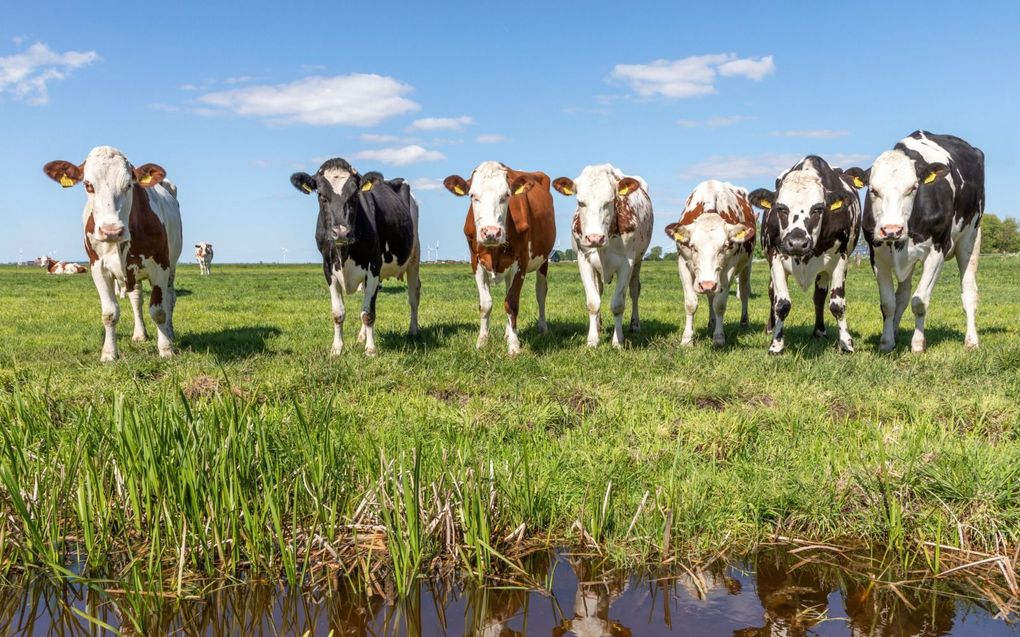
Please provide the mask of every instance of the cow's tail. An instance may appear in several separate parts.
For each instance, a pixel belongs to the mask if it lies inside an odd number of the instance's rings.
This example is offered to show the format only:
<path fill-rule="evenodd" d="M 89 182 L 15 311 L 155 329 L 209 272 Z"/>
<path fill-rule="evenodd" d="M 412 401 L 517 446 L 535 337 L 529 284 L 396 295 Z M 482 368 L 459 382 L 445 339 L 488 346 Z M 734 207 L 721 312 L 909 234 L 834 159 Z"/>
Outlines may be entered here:
<path fill-rule="evenodd" d="M 175 184 L 165 178 L 161 183 L 166 190 L 172 195 L 175 200 L 177 199 L 177 188 Z"/>

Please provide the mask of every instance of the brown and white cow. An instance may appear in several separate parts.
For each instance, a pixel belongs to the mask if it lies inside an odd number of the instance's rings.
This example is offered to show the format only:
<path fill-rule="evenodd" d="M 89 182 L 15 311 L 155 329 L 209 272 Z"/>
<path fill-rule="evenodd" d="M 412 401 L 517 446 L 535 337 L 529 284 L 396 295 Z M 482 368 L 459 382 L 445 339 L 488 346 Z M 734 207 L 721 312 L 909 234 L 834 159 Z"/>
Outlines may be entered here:
<path fill-rule="evenodd" d="M 741 303 L 741 326 L 747 326 L 752 255 L 755 243 L 756 217 L 750 204 L 747 190 L 722 181 L 708 180 L 698 184 L 687 200 L 679 221 L 668 225 L 664 231 L 677 244 L 679 276 L 684 290 L 686 321 L 681 343 L 690 346 L 694 338 L 693 318 L 698 306 L 698 294 L 707 295 L 709 306 L 709 325 L 713 332 L 713 345 L 720 347 L 725 345 L 724 318 L 730 286 L 734 279 L 738 280 L 737 296 Z"/>
<path fill-rule="evenodd" d="M 553 187 L 562 194 L 578 198 L 572 225 L 572 245 L 578 256 L 577 262 L 585 292 L 589 319 L 588 346 L 595 347 L 599 344 L 601 295 L 604 283 L 616 282 L 610 305 L 615 323 L 612 344 L 616 347 L 623 346 L 623 315 L 628 288 L 632 305 L 630 327 L 633 332 L 640 329 L 638 304 L 642 258 L 650 243 L 653 223 L 652 204 L 644 180 L 639 177 L 627 176 L 610 164 L 586 166 L 575 181 L 563 176 L 554 180 Z"/>
<path fill-rule="evenodd" d="M 520 172 L 494 161 L 486 161 L 477 166 L 468 181 L 457 175 L 446 177 L 443 185 L 456 196 L 470 195 L 471 200 L 464 227 L 480 299 L 480 329 L 476 345 L 479 349 L 486 344 L 489 334 L 489 318 L 492 306 L 490 285 L 503 279 L 507 286 L 504 308 L 508 316 L 506 335 L 509 355 L 514 355 L 520 352 L 517 323 L 521 291 L 526 273 L 537 270 L 536 292 L 539 314 L 537 329 L 541 333 L 546 332 L 545 305 L 549 256 L 555 243 L 554 209 L 548 176 L 540 172 Z"/>
<path fill-rule="evenodd" d="M 77 263 L 57 261 L 48 256 L 35 258 L 35 264 L 45 269 L 50 274 L 80 274 L 88 271 L 86 267 Z"/>
<path fill-rule="evenodd" d="M 65 188 L 83 183 L 87 198 L 83 213 L 84 245 L 90 261 L 92 276 L 100 297 L 105 334 L 100 360 L 111 361 L 117 358 L 116 328 L 120 312 L 115 293 L 115 281 L 128 291 L 134 316 L 133 341 L 144 341 L 147 337 L 142 316 L 142 279 L 149 279 L 152 287 L 149 306 L 150 316 L 157 326 L 159 355 L 165 357 L 172 356 L 174 332 L 172 318 L 176 297 L 174 286 L 176 266 L 182 247 L 182 226 L 175 186 L 165 179 L 166 171 L 155 163 L 134 167 L 120 151 L 108 146 L 93 148 L 83 163 L 77 165 L 66 161 L 54 161 L 44 165 L 44 173 Z"/>
<path fill-rule="evenodd" d="M 213 257 L 213 248 L 211 243 L 205 242 L 201 242 L 195 245 L 195 251 L 194 255 L 200 268 L 200 275 L 211 275 L 211 264 Z"/>

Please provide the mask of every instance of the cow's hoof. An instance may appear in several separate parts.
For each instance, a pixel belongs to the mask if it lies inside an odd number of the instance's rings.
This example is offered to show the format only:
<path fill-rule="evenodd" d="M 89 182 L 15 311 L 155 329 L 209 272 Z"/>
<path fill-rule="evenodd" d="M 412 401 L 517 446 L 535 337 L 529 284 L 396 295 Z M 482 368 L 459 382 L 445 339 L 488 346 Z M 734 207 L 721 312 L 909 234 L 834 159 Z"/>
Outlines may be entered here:
<path fill-rule="evenodd" d="M 827 335 L 827 331 L 824 329 L 820 330 L 816 328 L 815 328 L 813 332 L 813 337 L 817 339 L 821 338 L 825 338 Z"/>
<path fill-rule="evenodd" d="M 479 336 L 476 341 L 476 349 L 482 349 L 487 345 L 488 341 L 488 336 L 483 336 L 485 337 Z"/>
<path fill-rule="evenodd" d="M 976 336 L 965 338 L 964 346 L 966 350 L 972 351 L 979 349 L 979 340 Z"/>
<path fill-rule="evenodd" d="M 172 349 L 159 349 L 159 356 L 162 358 L 170 358 L 174 356 L 174 353 Z"/>
<path fill-rule="evenodd" d="M 117 352 L 103 352 L 100 358 L 100 362 L 115 362 L 117 358 Z"/>
<path fill-rule="evenodd" d="M 713 347 L 716 348 L 721 348 L 725 347 L 726 343 L 725 338 L 717 338 L 719 339 L 714 338 L 713 341 Z"/>
<path fill-rule="evenodd" d="M 341 356 L 343 352 L 343 345 L 335 345 L 331 347 L 330 356 Z"/>
<path fill-rule="evenodd" d="M 612 342 L 612 346 L 617 349 L 621 349 L 623 348 L 623 344 L 622 340 L 615 340 L 615 338 Z"/>
<path fill-rule="evenodd" d="M 749 319 L 746 317 L 742 317 L 739 324 L 741 328 L 747 328 L 750 326 Z"/>
<path fill-rule="evenodd" d="M 923 353 L 926 349 L 926 341 L 923 336 L 919 337 L 916 336 L 912 338 L 911 345 L 911 351 L 915 353 Z"/>
<path fill-rule="evenodd" d="M 588 339 L 586 343 L 588 347 L 593 349 L 598 347 L 600 343 L 599 344 L 599 339 L 595 338 L 597 339 Z"/>
<path fill-rule="evenodd" d="M 366 357 L 375 357 L 379 354 L 377 349 L 373 347 L 374 348 L 366 348 L 364 353 Z"/>
<path fill-rule="evenodd" d="M 408 331 L 408 336 L 412 338 L 417 336 L 419 332 L 419 329 L 417 325 L 410 327 Z"/>
<path fill-rule="evenodd" d="M 546 322 L 539 322 L 536 327 L 538 334 L 546 334 L 548 331 L 548 326 Z"/>
<path fill-rule="evenodd" d="M 137 333 L 132 336 L 131 340 L 134 342 L 144 342 L 148 340 L 148 337 L 146 333 Z"/>
<path fill-rule="evenodd" d="M 769 355 L 774 356 L 782 355 L 784 352 L 784 347 L 782 344 L 778 344 L 773 343 L 769 348 L 768 353 Z"/>
<path fill-rule="evenodd" d="M 688 347 L 693 347 L 694 341 L 693 337 L 684 337 L 681 341 L 681 346 Z"/>
<path fill-rule="evenodd" d="M 839 348 L 841 352 L 848 353 L 852 353 L 855 351 L 852 339 L 846 341 L 840 340 L 839 343 Z"/>
<path fill-rule="evenodd" d="M 632 333 L 636 333 L 641 331 L 641 328 L 640 321 L 633 321 L 635 322 L 631 322 L 629 328 Z"/>
<path fill-rule="evenodd" d="M 512 345 L 508 347 L 508 354 L 510 357 L 514 357 L 520 354 L 521 350 L 520 346 L 514 346 Z"/>

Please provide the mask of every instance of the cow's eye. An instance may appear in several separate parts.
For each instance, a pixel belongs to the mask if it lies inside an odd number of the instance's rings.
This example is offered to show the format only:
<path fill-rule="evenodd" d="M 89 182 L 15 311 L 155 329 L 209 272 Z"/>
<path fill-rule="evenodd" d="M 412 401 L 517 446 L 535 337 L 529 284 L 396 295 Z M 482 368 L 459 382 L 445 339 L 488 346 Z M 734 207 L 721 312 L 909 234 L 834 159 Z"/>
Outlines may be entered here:
<path fill-rule="evenodd" d="M 83 181 L 84 187 L 87 193 L 94 193 L 94 188 L 90 181 L 85 181 L 84 183 Z"/>
<path fill-rule="evenodd" d="M 583 202 L 578 202 L 578 207 L 581 208 L 585 208 L 586 206 L 587 205 Z"/>
<path fill-rule="evenodd" d="M 824 210 L 824 206 L 821 204 L 816 204 L 816 205 L 812 207 L 810 212 L 814 215 L 819 214 L 821 214 Z"/>
<path fill-rule="evenodd" d="M 881 196 L 877 190 L 873 188 L 871 188 L 869 192 L 870 195 L 876 198 L 881 198 Z"/>

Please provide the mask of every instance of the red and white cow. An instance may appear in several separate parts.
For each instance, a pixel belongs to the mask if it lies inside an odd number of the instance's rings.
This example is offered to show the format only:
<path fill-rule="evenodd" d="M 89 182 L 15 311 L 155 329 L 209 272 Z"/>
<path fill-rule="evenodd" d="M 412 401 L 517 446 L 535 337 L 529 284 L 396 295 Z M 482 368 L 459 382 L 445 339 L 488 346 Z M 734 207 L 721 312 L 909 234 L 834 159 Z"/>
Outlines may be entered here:
<path fill-rule="evenodd" d="M 725 182 L 707 180 L 698 184 L 687 200 L 679 222 L 670 224 L 665 229 L 667 235 L 675 241 L 678 249 L 678 269 L 685 296 L 686 323 L 681 341 L 683 345 L 692 345 L 694 335 L 693 318 L 698 306 L 698 294 L 707 295 L 709 306 L 709 327 L 714 330 L 712 344 L 718 347 L 726 345 L 723 324 L 730 286 L 735 278 L 738 282 L 737 295 L 742 305 L 741 326 L 748 325 L 748 305 L 752 256 L 755 243 L 756 218 L 748 198 L 748 191 Z"/>
<path fill-rule="evenodd" d="M 100 360 L 111 361 L 117 358 L 116 328 L 120 312 L 115 293 L 115 281 L 128 290 L 134 315 L 133 341 L 144 341 L 147 337 L 142 316 L 142 279 L 149 279 L 152 288 L 149 305 L 150 316 L 157 326 L 159 355 L 165 357 L 172 356 L 174 332 L 172 318 L 176 297 L 174 286 L 176 265 L 182 251 L 182 226 L 175 186 L 165 179 L 166 171 L 155 163 L 134 167 L 120 151 L 108 146 L 101 146 L 93 149 L 79 166 L 67 161 L 54 161 L 45 165 L 44 173 L 65 188 L 83 183 L 87 198 L 83 213 L 84 243 L 90 261 L 92 276 L 100 297 L 105 334 Z"/>
<path fill-rule="evenodd" d="M 76 263 L 57 261 L 48 256 L 35 258 L 35 264 L 45 269 L 50 274 L 79 274 L 87 272 L 87 267 Z"/>
<path fill-rule="evenodd" d="M 553 187 L 563 195 L 577 197 L 577 206 L 572 225 L 572 245 L 577 255 L 577 262 L 585 292 L 589 319 L 588 346 L 595 347 L 599 344 L 601 296 L 604 284 L 617 280 L 610 304 L 615 323 L 612 344 L 618 348 L 623 346 L 623 315 L 628 288 L 630 293 L 632 307 L 630 325 L 632 332 L 640 329 L 638 304 L 642 258 L 650 243 L 653 223 L 653 210 L 646 183 L 640 177 L 628 176 L 610 164 L 586 166 L 575 181 L 563 176 L 553 181 Z"/>
<path fill-rule="evenodd" d="M 478 165 L 467 182 L 457 174 L 444 179 L 444 187 L 457 196 L 470 195 L 471 201 L 467 214 L 464 229 L 480 299 L 480 330 L 476 345 L 479 349 L 487 343 L 492 300 L 490 285 L 501 280 L 506 281 L 507 289 L 504 306 L 509 319 L 505 333 L 510 356 L 520 352 L 517 328 L 520 295 L 526 273 L 537 270 L 536 292 L 539 314 L 537 329 L 541 333 L 547 331 L 545 314 L 548 262 L 555 240 L 554 208 L 550 191 L 550 180 L 544 173 L 516 171 L 499 162 L 487 161 Z"/>
<path fill-rule="evenodd" d="M 200 275 L 207 275 L 211 274 L 211 264 L 213 257 L 213 248 L 211 243 L 205 242 L 201 242 L 195 245 L 195 256 L 200 268 Z"/>

